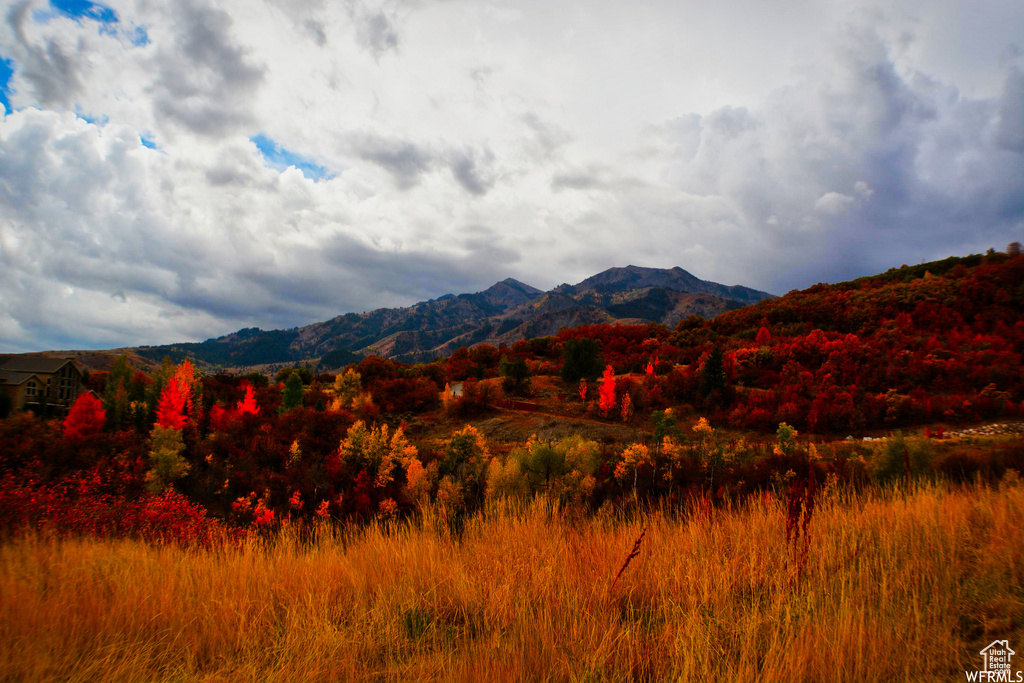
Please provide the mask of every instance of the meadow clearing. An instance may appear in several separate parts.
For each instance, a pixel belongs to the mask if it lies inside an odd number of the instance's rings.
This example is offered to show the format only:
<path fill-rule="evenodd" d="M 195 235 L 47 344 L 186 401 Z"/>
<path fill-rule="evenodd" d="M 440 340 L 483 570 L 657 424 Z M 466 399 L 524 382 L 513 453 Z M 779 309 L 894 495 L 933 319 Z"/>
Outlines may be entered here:
<path fill-rule="evenodd" d="M 1013 470 L 999 482 L 954 485 L 935 480 L 820 491 L 810 522 L 787 539 L 787 500 L 768 493 L 715 509 L 696 503 L 682 510 L 604 510 L 590 517 L 558 509 L 539 497 L 529 504 L 497 500 L 456 527 L 431 506 L 407 520 L 355 525 L 284 526 L 274 534 L 192 548 L 130 540 L 58 539 L 34 532 L 0 544 L 0 679 L 24 681 L 100 681 L 563 680 L 733 680 L 796 681 L 954 680 L 981 666 L 978 651 L 996 637 L 1024 644 L 1024 488 Z M 642 533 L 638 553 L 614 580 Z"/>

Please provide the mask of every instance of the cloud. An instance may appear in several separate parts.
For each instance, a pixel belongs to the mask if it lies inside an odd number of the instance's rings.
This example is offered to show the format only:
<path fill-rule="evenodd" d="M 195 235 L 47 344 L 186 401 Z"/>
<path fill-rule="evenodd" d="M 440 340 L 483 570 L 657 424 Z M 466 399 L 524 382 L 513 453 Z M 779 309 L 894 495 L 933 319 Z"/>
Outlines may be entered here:
<path fill-rule="evenodd" d="M 437 296 L 441 290 L 460 292 L 492 277 L 494 263 L 514 263 L 520 256 L 495 238 L 466 241 L 449 250 L 389 246 L 366 239 L 365 231 L 329 225 L 315 214 L 326 211 L 343 218 L 348 210 L 343 204 L 330 207 L 332 197 L 346 195 L 338 180 L 311 181 L 293 168 L 280 173 L 263 165 L 256 147 L 242 140 L 223 143 L 215 156 L 220 165 L 186 170 L 164 153 L 145 147 L 132 129 L 113 123 L 98 127 L 72 115 L 28 109 L 8 115 L 0 124 L 0 153 L 7 162 L 0 169 L 0 322 L 7 351 L 28 348 L 157 343 L 171 339 L 202 338 L 243 326 L 285 327 L 331 317 L 344 310 L 363 310 Z M 217 193 L 203 195 L 196 192 L 212 181 L 233 188 L 234 202 Z"/>
<path fill-rule="evenodd" d="M 158 117 L 205 136 L 221 136 L 253 121 L 252 103 L 254 94 L 265 77 L 266 67 L 252 62 L 246 49 L 236 44 L 231 37 L 232 18 L 224 11 L 202 4 L 197 0 L 184 0 L 172 4 L 171 23 L 173 43 L 160 47 L 153 62 L 157 75 L 151 89 L 154 108 Z"/>
<path fill-rule="evenodd" d="M 5 17 L 5 23 L 12 33 L 14 41 L 8 46 L 12 51 L 12 56 L 18 65 L 18 76 L 29 88 L 39 103 L 45 106 L 68 107 L 82 87 L 78 66 L 82 61 L 82 44 L 70 46 L 58 36 L 47 38 L 40 43 L 35 41 L 27 34 L 26 25 L 30 3 L 26 0 L 10 7 Z"/>
<path fill-rule="evenodd" d="M 433 154 L 423 147 L 412 142 L 396 139 L 389 139 L 370 133 L 353 134 L 345 144 L 362 159 L 378 165 L 390 174 L 399 189 L 406 190 L 420 183 L 420 176 L 430 170 L 435 160 Z"/>
<path fill-rule="evenodd" d="M 486 149 L 481 152 L 466 150 L 456 152 L 451 155 L 450 167 L 454 176 L 460 185 L 468 192 L 475 195 L 485 195 L 494 184 L 496 179 L 495 174 L 491 167 L 494 161 L 494 154 Z"/>
<path fill-rule="evenodd" d="M 815 210 L 826 214 L 837 215 L 845 212 L 850 205 L 855 201 L 853 197 L 835 192 L 828 192 L 817 199 L 814 206 Z"/>
<path fill-rule="evenodd" d="M 1024 22 L 1014 3 L 981 4 L 961 23 L 951 0 L 917 1 L 884 13 L 862 10 L 869 0 L 835 4 L 799 0 L 786 11 L 746 0 L 737 6 L 656 2 L 641 13 L 620 3 L 519 3 L 514 12 L 479 4 L 386 0 L 151 3 L 121 0 L 89 5 L 95 15 L 108 6 L 117 23 L 67 16 L 36 0 L 7 9 L 0 30 L 0 56 L 12 71 L 3 90 L 14 109 L 0 120 L 0 345 L 3 350 L 136 344 L 211 337 L 246 326 L 288 327 L 358 311 L 481 289 L 509 275 L 543 289 L 617 265 L 681 266 L 704 278 L 774 291 L 879 272 L 895 265 L 1004 245 L 1024 231 L 1024 62 L 1010 46 Z"/>
<path fill-rule="evenodd" d="M 385 52 L 397 49 L 399 42 L 398 34 L 390 19 L 381 10 L 363 18 L 359 25 L 358 35 L 361 44 L 378 58 Z"/>
<path fill-rule="evenodd" d="M 713 272 L 728 274 L 727 257 L 748 264 L 747 277 L 774 291 L 885 270 L 896 261 L 911 262 L 998 245 L 1024 223 L 1024 158 L 1014 146 L 1019 118 L 1020 73 L 1010 69 L 1000 99 L 974 99 L 915 73 L 900 74 L 887 47 L 875 31 L 854 24 L 843 31 L 827 59 L 821 60 L 802 80 L 773 93 L 760 109 L 724 108 L 699 117 L 673 121 L 660 128 L 668 180 L 685 196 L 657 195 L 654 204 L 673 206 L 688 237 L 706 245 L 718 256 L 711 265 Z M 695 198 L 724 197 L 724 214 L 711 221 Z M 726 227 L 743 235 L 742 242 L 730 244 L 715 233 L 727 234 Z M 653 216 L 656 205 L 644 210 Z"/>
<path fill-rule="evenodd" d="M 1008 70 L 999 109 L 995 138 L 998 145 L 1009 152 L 1024 153 L 1024 72 L 1019 68 L 1012 66 Z"/>

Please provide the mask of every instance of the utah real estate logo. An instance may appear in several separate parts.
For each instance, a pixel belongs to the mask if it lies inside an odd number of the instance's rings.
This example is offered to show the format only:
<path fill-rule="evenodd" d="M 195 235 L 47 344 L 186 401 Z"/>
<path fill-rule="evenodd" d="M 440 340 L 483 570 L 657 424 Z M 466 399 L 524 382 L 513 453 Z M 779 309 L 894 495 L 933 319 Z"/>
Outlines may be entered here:
<path fill-rule="evenodd" d="M 983 658 L 983 669 L 979 671 L 965 671 L 968 682 L 977 682 L 994 683 L 998 682 L 1015 683 L 1024 683 L 1024 672 L 1018 671 L 1014 672 L 1011 663 L 1011 657 L 1016 653 L 1010 648 L 1007 640 L 996 640 L 981 650 L 980 654 Z"/>

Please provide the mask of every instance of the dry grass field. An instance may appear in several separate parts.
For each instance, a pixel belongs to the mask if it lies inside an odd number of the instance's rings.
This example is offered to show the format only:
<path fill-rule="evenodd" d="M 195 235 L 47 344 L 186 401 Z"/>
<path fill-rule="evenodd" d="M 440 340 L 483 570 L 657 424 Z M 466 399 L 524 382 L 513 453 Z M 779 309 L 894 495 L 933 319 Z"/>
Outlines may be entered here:
<path fill-rule="evenodd" d="M 436 510 L 411 521 L 347 527 L 321 526 L 312 534 L 287 525 L 279 535 L 205 549 L 127 541 L 56 540 L 34 535 L 0 542 L 0 679 L 23 681 L 110 681 L 553 680 L 674 680 L 789 681 L 956 680 L 981 665 L 978 650 L 997 637 L 1024 645 L 1024 487 L 1010 477 L 994 485 L 915 484 L 910 490 L 871 488 L 856 493 L 834 489 L 823 494 L 802 540 L 787 543 L 785 502 L 766 496 L 730 509 L 572 515 L 537 501 L 530 505 L 496 504 L 454 529 Z M 640 551 L 613 585 L 613 579 L 644 528 Z"/>

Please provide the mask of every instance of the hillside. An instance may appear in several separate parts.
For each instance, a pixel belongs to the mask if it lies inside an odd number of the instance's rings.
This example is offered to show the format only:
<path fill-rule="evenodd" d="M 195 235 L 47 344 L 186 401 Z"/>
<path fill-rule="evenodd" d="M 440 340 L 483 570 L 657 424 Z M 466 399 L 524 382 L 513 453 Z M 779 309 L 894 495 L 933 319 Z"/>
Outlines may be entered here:
<path fill-rule="evenodd" d="M 369 353 L 406 362 L 421 362 L 449 354 L 459 347 L 483 343 L 495 345 L 556 333 L 563 327 L 585 324 L 620 322 L 652 322 L 671 325 L 694 313 L 710 317 L 772 296 L 743 286 L 727 286 L 701 280 L 681 268 L 665 269 L 630 267 L 608 269 L 575 285 L 562 284 L 548 293 L 509 278 L 479 293 L 444 296 L 407 307 L 341 315 L 330 320 L 288 330 L 264 330 L 249 328 L 200 343 L 181 343 L 136 349 L 139 354 L 156 361 L 168 355 L 174 362 L 189 356 L 200 362 L 225 367 L 240 367 L 317 360 L 322 369 L 337 369 Z"/>

